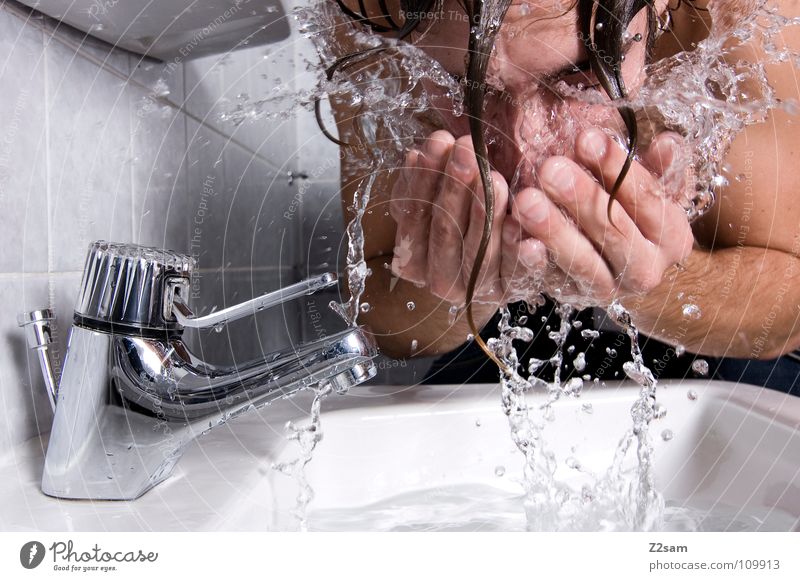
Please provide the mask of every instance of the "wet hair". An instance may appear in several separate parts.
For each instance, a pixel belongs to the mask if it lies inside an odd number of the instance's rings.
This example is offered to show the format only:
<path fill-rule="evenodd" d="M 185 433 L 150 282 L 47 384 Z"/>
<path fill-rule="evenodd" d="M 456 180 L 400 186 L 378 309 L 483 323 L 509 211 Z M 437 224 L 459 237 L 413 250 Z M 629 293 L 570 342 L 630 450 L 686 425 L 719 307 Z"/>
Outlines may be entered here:
<path fill-rule="evenodd" d="M 466 317 L 475 340 L 491 359 L 506 373 L 511 374 L 507 368 L 486 345 L 481 338 L 473 317 L 472 304 L 480 271 L 490 241 L 494 212 L 494 195 L 483 118 L 483 109 L 487 88 L 485 81 L 489 59 L 492 49 L 511 0 L 488 0 L 496 3 L 492 11 L 494 17 L 491 22 L 482 22 L 486 0 L 458 0 L 468 17 L 470 24 L 466 77 L 465 108 L 485 198 L 485 218 L 482 236 L 468 282 L 466 293 Z M 590 70 L 594 73 L 603 89 L 613 101 L 627 98 L 627 92 L 621 72 L 627 29 L 634 17 L 643 9 L 647 9 L 648 23 L 647 41 L 650 46 L 655 36 L 657 21 L 653 0 L 577 0 L 565 10 L 564 14 L 577 7 L 580 36 L 587 51 Z M 385 0 L 378 0 L 381 15 L 369 17 L 363 0 L 358 0 L 359 12 L 352 10 L 341 0 L 335 0 L 347 16 L 378 33 L 394 33 L 397 39 L 404 40 L 419 27 L 424 17 L 432 13 L 439 0 L 399 0 L 402 14 L 407 16 L 402 24 L 396 23 L 389 11 Z M 611 190 L 608 211 L 609 221 L 615 197 L 633 162 L 637 146 L 638 134 L 635 113 L 630 107 L 622 106 L 617 108 L 627 130 L 627 157 Z M 360 61 L 385 48 L 377 47 L 338 58 L 326 71 L 329 81 L 340 70 Z M 334 138 L 325 128 L 321 120 L 317 101 L 317 118 L 322 130 L 328 138 L 343 146 L 348 145 Z"/>

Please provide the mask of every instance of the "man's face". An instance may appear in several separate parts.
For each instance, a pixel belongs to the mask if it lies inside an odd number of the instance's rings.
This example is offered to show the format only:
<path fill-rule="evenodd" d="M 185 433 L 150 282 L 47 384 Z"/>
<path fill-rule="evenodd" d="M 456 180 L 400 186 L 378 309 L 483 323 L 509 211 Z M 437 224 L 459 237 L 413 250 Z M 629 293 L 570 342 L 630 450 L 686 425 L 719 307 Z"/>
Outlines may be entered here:
<path fill-rule="evenodd" d="M 587 44 L 579 27 L 577 10 L 570 0 L 562 4 L 556 0 L 513 0 L 497 36 L 487 72 L 487 83 L 506 92 L 490 91 L 485 119 L 490 136 L 490 154 L 494 167 L 510 180 L 516 173 L 519 185 L 535 185 L 535 171 L 541 161 L 552 155 L 572 156 L 572 145 L 579 130 L 589 126 L 604 127 L 622 136 L 626 134 L 616 111 L 599 85 L 597 77 L 588 70 L 575 73 L 575 65 L 585 65 L 588 57 Z M 452 73 L 463 76 L 469 28 L 463 11 L 455 1 L 446 1 L 438 23 L 416 43 L 438 60 Z M 631 22 L 624 48 L 623 80 L 629 94 L 635 93 L 645 80 L 647 12 L 643 9 Z M 559 87 L 594 90 L 594 97 L 602 100 L 603 104 L 591 104 L 576 96 L 565 96 Z"/>

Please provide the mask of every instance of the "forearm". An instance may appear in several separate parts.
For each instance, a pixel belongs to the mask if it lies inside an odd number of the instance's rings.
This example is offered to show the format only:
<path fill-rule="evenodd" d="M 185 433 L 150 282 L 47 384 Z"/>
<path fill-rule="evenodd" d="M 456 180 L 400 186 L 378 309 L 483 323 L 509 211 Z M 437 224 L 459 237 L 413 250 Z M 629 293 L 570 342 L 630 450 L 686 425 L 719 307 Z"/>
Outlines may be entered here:
<path fill-rule="evenodd" d="M 681 345 L 691 352 L 711 356 L 763 359 L 773 358 L 796 348 L 800 343 L 800 263 L 796 256 L 776 250 L 741 246 L 712 251 L 694 249 L 684 270 L 672 275 L 645 297 L 635 297 L 622 302 L 631 311 L 635 322 L 643 333 L 675 345 Z M 696 311 L 691 305 L 699 307 L 699 318 Z"/>
<path fill-rule="evenodd" d="M 430 356 L 449 352 L 464 343 L 471 332 L 463 309 L 459 310 L 454 321 L 450 311 L 451 305 L 430 293 L 426 287 L 421 288 L 405 280 L 396 278 L 384 265 L 391 263 L 391 257 L 382 256 L 367 261 L 372 274 L 367 280 L 365 292 L 362 301 L 370 304 L 369 312 L 359 314 L 359 321 L 367 324 L 374 334 L 383 353 L 396 358 L 414 356 Z M 476 324 L 481 327 L 487 323 L 498 309 L 497 304 L 474 303 L 473 310 Z"/>

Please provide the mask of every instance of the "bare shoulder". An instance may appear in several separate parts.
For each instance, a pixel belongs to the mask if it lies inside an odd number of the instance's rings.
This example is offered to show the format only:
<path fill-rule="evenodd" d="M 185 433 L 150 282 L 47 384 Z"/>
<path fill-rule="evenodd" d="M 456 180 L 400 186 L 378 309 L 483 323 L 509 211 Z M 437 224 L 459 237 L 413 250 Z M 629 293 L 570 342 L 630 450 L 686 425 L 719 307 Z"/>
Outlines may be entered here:
<path fill-rule="evenodd" d="M 736 137 L 731 146 L 726 159 L 737 178 L 721 191 L 717 203 L 706 217 L 697 224 L 698 239 L 707 246 L 724 247 L 749 246 L 779 250 L 796 255 L 800 233 L 800 201 L 796 194 L 796 185 L 800 180 L 800 134 L 796 128 L 800 120 L 793 110 L 774 109 L 770 111 L 765 121 L 749 126 Z M 775 98 L 784 101 L 800 101 L 800 87 L 796 69 L 791 58 L 784 62 L 773 62 L 758 39 L 732 51 L 726 58 L 735 62 L 746 61 L 754 63 L 762 63 Z M 778 49 L 786 49 L 800 55 L 800 26 L 787 26 L 773 39 Z M 785 17 L 800 17 L 800 0 L 770 0 Z M 746 3 L 727 0 L 733 9 L 744 9 Z M 746 91 L 764 90 L 759 86 L 744 86 Z"/>

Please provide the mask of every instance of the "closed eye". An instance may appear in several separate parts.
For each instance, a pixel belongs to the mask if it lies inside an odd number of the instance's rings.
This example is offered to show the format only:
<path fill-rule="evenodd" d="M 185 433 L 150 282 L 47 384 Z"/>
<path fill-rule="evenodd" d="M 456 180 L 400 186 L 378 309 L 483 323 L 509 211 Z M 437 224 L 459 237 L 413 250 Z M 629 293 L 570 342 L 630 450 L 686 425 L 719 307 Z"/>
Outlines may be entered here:
<path fill-rule="evenodd" d="M 574 65 L 571 65 L 555 73 L 551 78 L 553 82 L 563 81 L 571 85 L 581 84 L 586 88 L 595 88 L 601 85 L 596 75 L 591 70 L 590 62 L 586 60 Z M 639 42 L 642 36 L 638 35 L 638 39 L 634 37 L 626 41 L 622 51 L 622 55 L 623 60 Z"/>
<path fill-rule="evenodd" d="M 582 84 L 586 88 L 592 88 L 600 85 L 599 81 L 591 69 L 590 62 L 587 60 L 576 64 L 568 66 L 552 75 L 550 79 L 553 84 L 562 81 L 570 85 L 575 85 Z"/>

